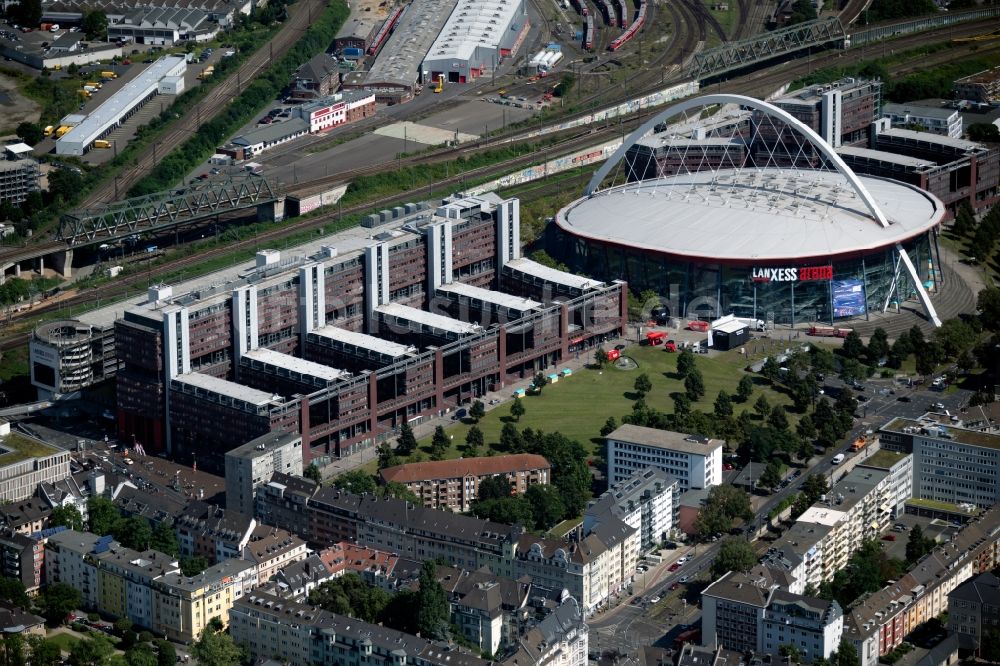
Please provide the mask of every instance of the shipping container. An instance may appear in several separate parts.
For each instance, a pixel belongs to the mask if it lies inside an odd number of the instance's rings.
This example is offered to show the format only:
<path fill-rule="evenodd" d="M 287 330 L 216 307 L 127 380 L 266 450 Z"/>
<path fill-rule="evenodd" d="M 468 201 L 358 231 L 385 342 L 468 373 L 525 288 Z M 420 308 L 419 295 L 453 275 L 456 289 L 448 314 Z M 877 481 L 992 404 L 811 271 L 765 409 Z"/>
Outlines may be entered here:
<path fill-rule="evenodd" d="M 55 137 L 61 137 L 67 133 L 72 129 L 70 126 L 60 126 L 55 132 Z"/>
<path fill-rule="evenodd" d="M 364 52 L 361 48 L 351 47 L 347 47 L 342 50 L 343 57 L 348 58 L 359 59 L 364 56 Z"/>

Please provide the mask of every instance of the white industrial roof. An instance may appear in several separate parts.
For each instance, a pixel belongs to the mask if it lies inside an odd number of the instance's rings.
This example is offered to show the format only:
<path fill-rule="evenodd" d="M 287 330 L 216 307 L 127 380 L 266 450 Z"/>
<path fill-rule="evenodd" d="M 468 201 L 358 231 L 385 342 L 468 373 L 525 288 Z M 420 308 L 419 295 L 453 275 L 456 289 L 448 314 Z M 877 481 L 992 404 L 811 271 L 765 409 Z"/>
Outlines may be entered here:
<path fill-rule="evenodd" d="M 303 375 L 315 377 L 327 381 L 334 381 L 349 375 L 345 371 L 330 367 L 325 365 L 264 348 L 258 348 L 245 353 L 244 356 L 265 364 L 286 369 Z"/>
<path fill-rule="evenodd" d="M 273 402 L 274 396 L 270 393 L 244 386 L 240 384 L 205 374 L 192 372 L 174 376 L 174 381 L 201 389 L 205 391 L 232 398 L 257 406 L 263 406 Z"/>
<path fill-rule="evenodd" d="M 905 155 L 865 148 L 850 147 L 846 147 L 837 148 L 836 152 L 841 155 L 854 156 L 890 163 L 921 168 L 936 166 L 935 162 Z"/>
<path fill-rule="evenodd" d="M 880 131 L 879 135 L 893 136 L 947 146 L 963 150 L 971 151 L 983 148 L 982 144 L 975 142 L 931 133 L 899 128 L 891 128 L 891 129 Z"/>
<path fill-rule="evenodd" d="M 392 303 L 379 306 L 375 309 L 384 315 L 418 323 L 423 326 L 459 334 L 470 334 L 482 330 L 479 325 L 461 321 L 450 317 L 433 313 L 396 303 Z"/>
<path fill-rule="evenodd" d="M 27 154 L 31 153 L 33 149 L 32 147 L 23 142 L 17 142 L 19 143 L 8 144 L 4 147 L 6 151 L 10 152 L 16 155 L 20 155 Z"/>
<path fill-rule="evenodd" d="M 456 0 L 416 0 L 408 5 L 397 25 L 365 77 L 366 84 L 374 86 L 381 82 L 386 82 L 413 85 L 419 76 L 421 64 L 434 40 L 456 5 Z"/>
<path fill-rule="evenodd" d="M 82 121 L 57 141 L 57 145 L 65 141 L 65 145 L 77 143 L 85 147 L 107 129 L 117 122 L 135 103 L 156 91 L 159 81 L 166 76 L 174 74 L 176 68 L 187 65 L 183 56 L 165 56 L 152 64 L 101 104 Z"/>
<path fill-rule="evenodd" d="M 396 357 L 417 351 L 414 347 L 389 341 L 373 336 L 333 326 L 325 326 L 314 330 L 310 333 L 362 349 L 367 349 L 387 356 Z"/>
<path fill-rule="evenodd" d="M 516 310 L 526 311 L 535 308 L 542 307 L 541 303 L 530 299 L 524 298 L 463 283 L 456 282 L 442 285 L 438 289 L 445 292 L 480 300 L 484 302 Z"/>
<path fill-rule="evenodd" d="M 718 320 L 712 324 L 712 330 L 724 333 L 735 333 L 748 328 L 747 324 L 734 318 L 730 319 Z"/>
<path fill-rule="evenodd" d="M 514 0 L 460 0 L 427 53 L 426 60 L 471 60 L 477 47 L 483 47 L 496 51 L 499 47 L 502 37 L 513 21 L 521 6 L 521 2 Z M 471 63 L 485 65 L 490 63 Z"/>
<path fill-rule="evenodd" d="M 897 181 L 874 177 L 858 176 L 891 224 L 882 228 L 840 173 L 815 170 L 746 169 L 700 172 L 622 185 L 573 202 L 559 212 L 555 222 L 564 230 L 576 236 L 709 261 L 797 260 L 812 257 L 829 257 L 890 246 L 923 233 L 941 222 L 945 211 L 943 203 L 933 195 Z"/>
<path fill-rule="evenodd" d="M 600 287 L 603 283 L 599 281 L 545 266 L 528 258 L 519 258 L 508 262 L 505 266 L 548 282 L 582 290 Z"/>

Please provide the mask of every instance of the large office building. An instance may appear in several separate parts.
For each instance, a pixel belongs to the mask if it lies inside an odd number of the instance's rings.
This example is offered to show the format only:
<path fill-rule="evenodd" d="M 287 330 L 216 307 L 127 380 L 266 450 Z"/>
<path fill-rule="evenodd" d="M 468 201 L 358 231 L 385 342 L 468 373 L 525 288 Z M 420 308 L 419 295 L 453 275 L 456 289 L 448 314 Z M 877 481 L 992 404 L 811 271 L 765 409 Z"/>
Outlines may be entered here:
<path fill-rule="evenodd" d="M 302 465 L 348 455 L 393 436 L 402 423 L 414 424 L 535 373 L 619 336 L 627 314 L 625 285 L 580 278 L 520 257 L 518 200 L 489 195 L 448 199 L 435 209 L 401 208 L 399 217 L 372 238 L 357 235 L 319 239 L 296 254 L 262 250 L 253 264 L 238 266 L 183 285 L 151 287 L 147 296 L 85 314 L 79 321 L 97 335 L 114 330 L 115 348 L 103 350 L 102 363 L 116 368 L 118 433 L 122 439 L 141 443 L 149 454 L 166 452 L 177 459 L 222 472 L 226 450 L 278 430 L 302 435 Z M 473 292 L 479 308 L 458 307 Z"/>
<path fill-rule="evenodd" d="M 670 317 L 711 320 L 726 314 L 783 324 L 840 320 L 861 316 L 890 301 L 916 297 L 930 320 L 939 323 L 927 286 L 934 292 L 940 262 L 933 234 L 949 212 L 938 196 L 907 183 L 855 173 L 835 152 L 839 146 L 864 145 L 875 116 L 878 96 L 859 84 L 856 103 L 849 103 L 843 87 L 771 103 L 737 95 L 721 95 L 723 100 L 753 111 L 747 126 L 716 133 L 676 136 L 668 127 L 659 133 L 662 150 L 639 145 L 638 135 L 625 143 L 594 175 L 582 196 L 559 211 L 546 233 L 550 253 L 575 271 L 602 279 L 624 279 L 635 292 L 650 288 L 663 296 Z M 673 117 L 710 104 L 697 98 L 674 104 L 646 122 L 650 133 Z M 657 160 L 670 162 L 662 170 Z"/>
<path fill-rule="evenodd" d="M 11 432 L 9 423 L 0 423 L 0 503 L 16 503 L 33 496 L 41 483 L 53 483 L 65 479 L 70 473 L 70 452 L 50 445 L 15 431 Z"/>
<path fill-rule="evenodd" d="M 880 442 L 883 449 L 913 454 L 913 498 L 943 501 L 952 505 L 974 505 L 978 507 L 989 507 L 1000 502 L 1000 480 L 997 473 L 1000 468 L 1000 435 L 956 426 L 946 417 L 938 418 L 928 415 L 918 420 L 902 418 L 894 419 L 880 429 Z"/>
<path fill-rule="evenodd" d="M 910 104 L 904 104 L 886 103 L 882 109 L 882 117 L 889 119 L 893 126 L 910 129 L 914 129 L 957 139 L 961 139 L 963 132 L 963 124 L 962 117 L 956 109 L 944 107 L 934 107 Z"/>
<path fill-rule="evenodd" d="M 608 476 L 610 483 L 617 484 L 650 467 L 661 470 L 677 481 L 681 492 L 691 489 L 701 489 L 720 484 L 722 480 L 722 463 L 723 441 L 699 436 L 627 424 L 618 428 L 606 437 Z"/>
<path fill-rule="evenodd" d="M 253 516 L 257 489 L 270 481 L 274 473 L 301 476 L 304 470 L 302 459 L 302 437 L 296 432 L 279 432 L 266 434 L 227 452 L 225 456 L 226 504 L 229 510 L 238 512 L 248 516 Z"/>

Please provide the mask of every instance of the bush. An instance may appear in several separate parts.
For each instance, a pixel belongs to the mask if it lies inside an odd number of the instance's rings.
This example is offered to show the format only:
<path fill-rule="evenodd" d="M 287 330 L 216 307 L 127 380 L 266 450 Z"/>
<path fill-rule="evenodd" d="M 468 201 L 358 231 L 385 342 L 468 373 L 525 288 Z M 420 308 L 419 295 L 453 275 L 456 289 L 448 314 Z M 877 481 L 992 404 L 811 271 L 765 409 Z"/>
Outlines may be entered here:
<path fill-rule="evenodd" d="M 90 622 L 96 622 L 100 621 L 100 615 L 97 613 L 90 612 L 92 613 L 88 613 L 87 617 Z"/>

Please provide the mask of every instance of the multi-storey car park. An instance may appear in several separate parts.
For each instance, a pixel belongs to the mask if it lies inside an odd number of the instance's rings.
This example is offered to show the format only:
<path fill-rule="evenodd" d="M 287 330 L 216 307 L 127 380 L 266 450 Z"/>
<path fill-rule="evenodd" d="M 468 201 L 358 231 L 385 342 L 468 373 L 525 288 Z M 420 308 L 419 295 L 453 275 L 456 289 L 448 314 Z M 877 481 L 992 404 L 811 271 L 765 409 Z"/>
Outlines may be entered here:
<path fill-rule="evenodd" d="M 335 249 L 327 238 L 293 256 L 262 250 L 253 265 L 237 267 L 184 285 L 151 287 L 147 297 L 97 310 L 66 324 L 77 337 L 103 342 L 112 330 L 115 344 L 90 344 L 90 383 L 114 379 L 117 389 L 116 415 L 119 438 L 142 443 L 148 453 L 163 452 L 221 471 L 225 451 L 273 431 L 301 432 L 304 465 L 350 454 L 391 435 L 401 424 L 442 412 L 556 363 L 622 333 L 626 314 L 626 286 L 622 283 L 606 283 L 565 273 L 520 257 L 518 200 L 489 195 L 448 199 L 433 211 L 415 208 L 372 239 L 357 233 L 343 238 Z M 64 348 L 38 334 L 30 346 L 46 352 L 49 368 L 57 364 Z M 40 391 L 52 391 L 51 383 L 35 382 Z"/>

